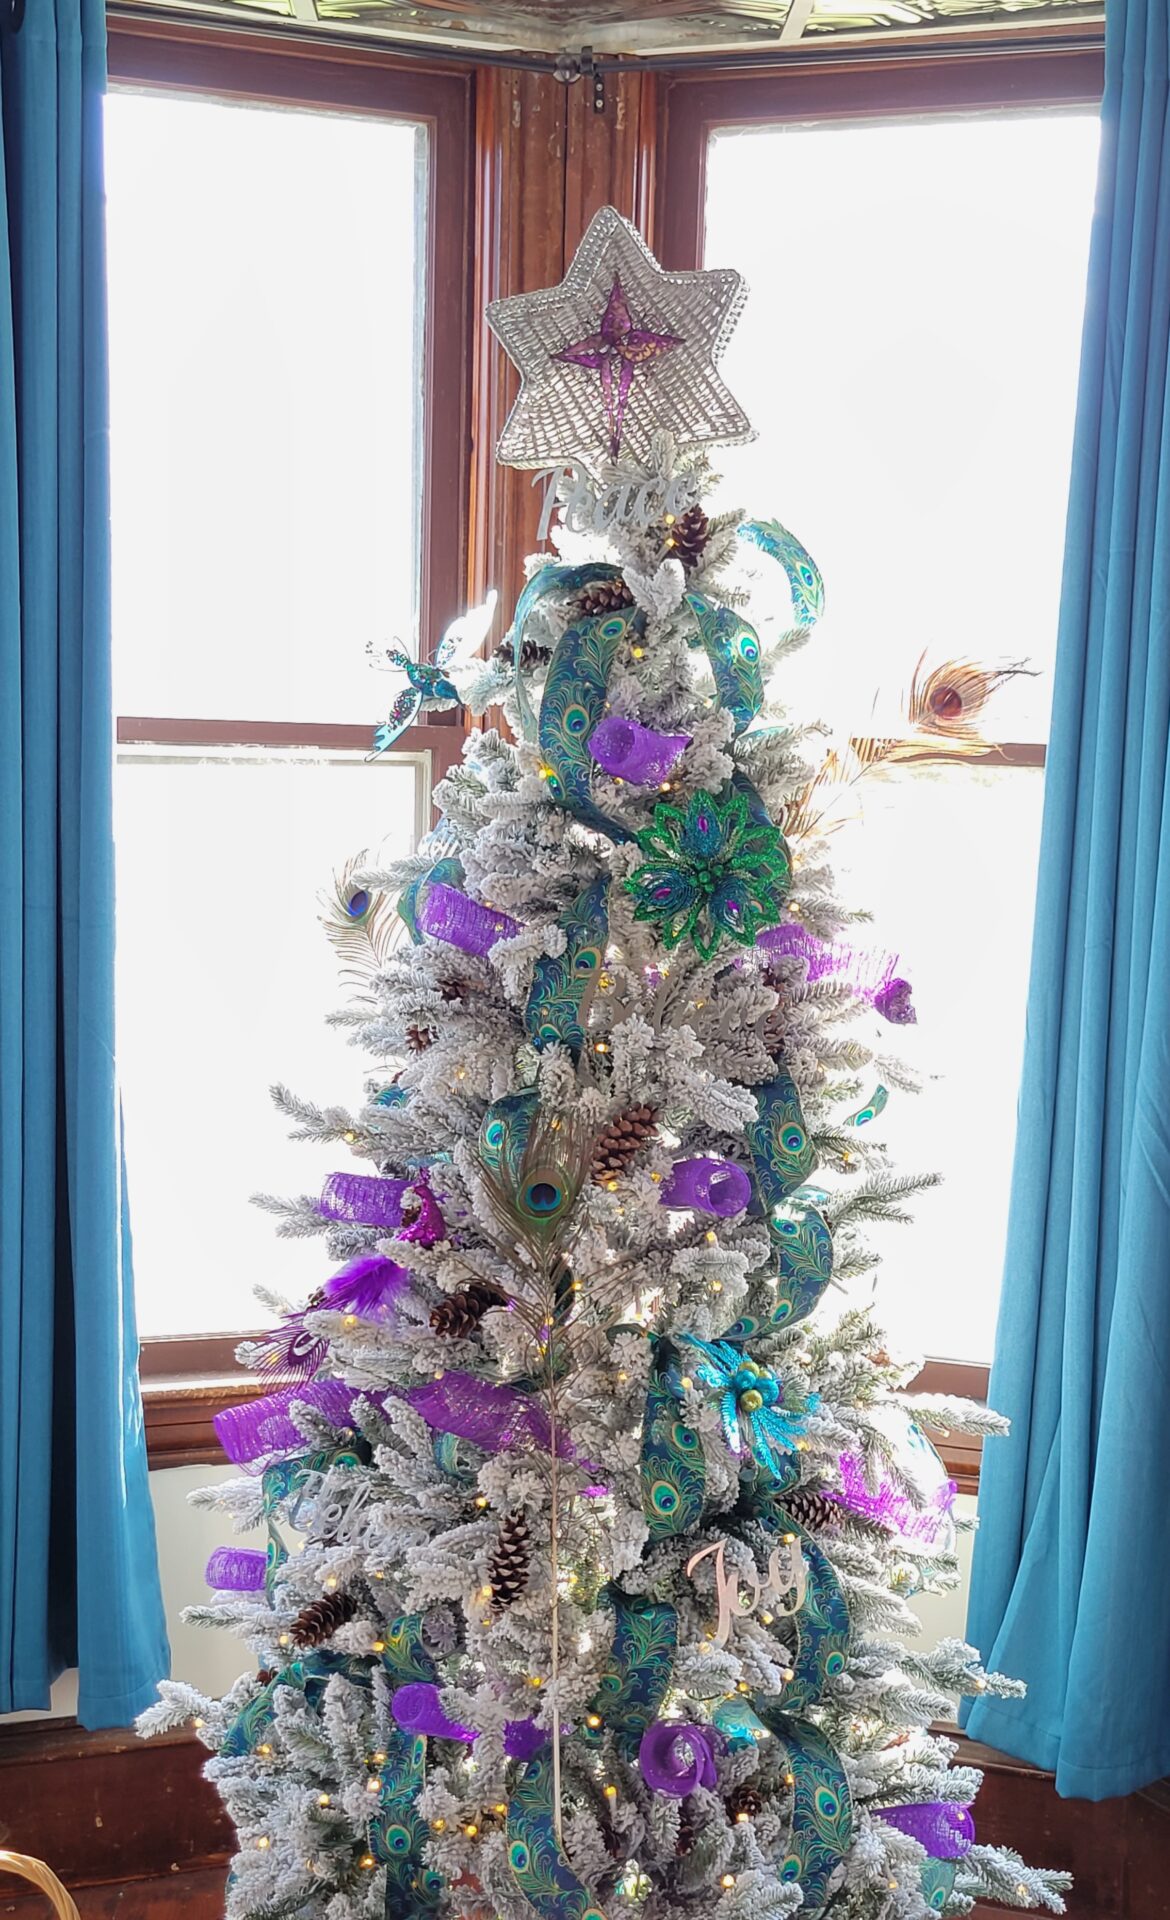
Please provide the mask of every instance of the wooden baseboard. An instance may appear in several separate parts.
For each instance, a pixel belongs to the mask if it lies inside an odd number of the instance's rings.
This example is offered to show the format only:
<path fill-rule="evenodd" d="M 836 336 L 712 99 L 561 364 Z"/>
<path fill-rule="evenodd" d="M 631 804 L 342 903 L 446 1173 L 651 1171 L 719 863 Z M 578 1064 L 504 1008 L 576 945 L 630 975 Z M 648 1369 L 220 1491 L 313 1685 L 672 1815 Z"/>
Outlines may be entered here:
<path fill-rule="evenodd" d="M 0 1845 L 45 1860 L 72 1891 L 86 1920 L 115 1914 L 126 1920 L 221 1920 L 224 1871 L 234 1846 L 234 1831 L 213 1788 L 200 1777 L 206 1751 L 190 1732 L 179 1731 L 145 1743 L 128 1731 L 87 1732 L 69 1720 L 0 1725 Z M 0 1915 L 43 1916 L 46 1902 L 23 1882 L 0 1873 Z"/>
<path fill-rule="evenodd" d="M 87 1733 L 69 1721 L 0 1725 L 0 1844 L 47 1861 L 72 1891 L 84 1920 L 222 1920 L 224 1878 L 235 1835 L 216 1794 L 200 1775 L 206 1751 L 190 1732 L 176 1732 L 145 1744 L 128 1732 Z M 959 1745 L 958 1761 L 981 1768 L 986 1778 L 974 1811 L 981 1841 L 1012 1846 L 1033 1864 L 1067 1869 L 1075 1875 L 1068 1920 L 1170 1920 L 1170 1797 L 1158 1790 L 1100 1804 L 1058 1798 L 1050 1775 L 945 1729 Z M 0 1875 L 0 1920 L 43 1920 L 45 1900 L 12 1877 Z M 1004 1920 L 1004 1909 L 980 1907 L 974 1920 Z"/>

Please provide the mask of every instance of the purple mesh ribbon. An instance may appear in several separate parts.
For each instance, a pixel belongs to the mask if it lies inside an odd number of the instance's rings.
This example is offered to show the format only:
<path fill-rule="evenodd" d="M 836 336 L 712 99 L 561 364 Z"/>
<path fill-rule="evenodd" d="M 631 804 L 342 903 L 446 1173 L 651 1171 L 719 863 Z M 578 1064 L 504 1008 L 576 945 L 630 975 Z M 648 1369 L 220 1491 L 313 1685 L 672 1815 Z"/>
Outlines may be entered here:
<path fill-rule="evenodd" d="M 490 1454 L 511 1447 L 533 1446 L 547 1452 L 551 1444 L 551 1431 L 547 1417 L 538 1403 L 516 1389 L 456 1371 L 445 1372 L 436 1379 L 400 1394 L 434 1431 L 455 1434 Z M 557 1454 L 596 1474 L 601 1471 L 591 1463 L 580 1459 L 566 1432 L 558 1432 Z M 590 1488 L 591 1494 L 606 1489 Z"/>
<path fill-rule="evenodd" d="M 260 1550 L 224 1546 L 213 1551 L 207 1563 L 205 1575 L 206 1585 L 217 1591 L 258 1591 L 264 1587 L 267 1568 L 267 1554 Z"/>
<path fill-rule="evenodd" d="M 393 1230 L 402 1225 L 401 1201 L 412 1183 L 406 1180 L 334 1172 L 327 1178 L 316 1208 L 324 1217 Z"/>
<path fill-rule="evenodd" d="M 459 1372 L 445 1372 L 437 1379 L 407 1390 L 404 1396 L 410 1406 L 436 1431 L 455 1434 L 489 1453 L 526 1443 L 547 1447 L 550 1436 L 547 1421 L 540 1408 L 517 1390 Z"/>
<path fill-rule="evenodd" d="M 395 1306 L 411 1286 L 411 1272 L 382 1255 L 364 1255 L 350 1262 L 331 1278 L 320 1291 L 319 1307 L 354 1315 L 370 1321 L 384 1321 L 391 1317 Z"/>
<path fill-rule="evenodd" d="M 477 1731 L 451 1719 L 441 1705 L 438 1687 L 431 1683 L 408 1683 L 399 1687 L 392 1696 L 391 1709 L 398 1726 L 408 1731 L 460 1741 L 470 1744 L 478 1737 Z"/>
<path fill-rule="evenodd" d="M 520 923 L 498 909 L 485 907 L 446 883 L 435 881 L 426 888 L 417 912 L 417 923 L 423 931 L 452 945 L 469 954 L 485 956 L 499 940 L 515 937 L 521 930 Z"/>
<path fill-rule="evenodd" d="M 885 1822 L 919 1843 L 933 1859 L 958 1860 L 966 1854 L 975 1842 L 975 1828 L 970 1807 L 959 1803 L 933 1801 L 924 1803 L 872 1808 L 872 1812 Z"/>
<path fill-rule="evenodd" d="M 713 1788 L 717 1782 L 712 1729 L 697 1724 L 659 1721 L 647 1728 L 639 1746 L 639 1765 L 644 1781 L 652 1790 L 683 1799 L 698 1787 Z"/>
<path fill-rule="evenodd" d="M 869 1001 L 880 1015 L 895 1024 L 913 1024 L 916 1020 L 909 982 L 897 975 L 898 956 L 821 940 L 796 921 L 764 929 L 756 937 L 756 945 L 775 959 L 798 959 L 805 963 L 808 983 L 835 976 L 844 976 L 856 992 Z"/>
<path fill-rule="evenodd" d="M 510 1758 L 528 1761 L 543 1746 L 551 1736 L 537 1725 L 534 1718 L 506 1722 L 504 1740 L 504 1752 Z"/>
<path fill-rule="evenodd" d="M 907 1539 L 933 1546 L 948 1528 L 957 1491 L 956 1482 L 948 1479 L 930 1494 L 926 1505 L 915 1503 L 899 1485 L 882 1476 L 874 1490 L 867 1485 L 863 1460 L 855 1454 L 845 1453 L 840 1458 L 842 1492 L 830 1496 L 852 1511 Z"/>
<path fill-rule="evenodd" d="M 733 1161 L 711 1157 L 697 1157 L 675 1163 L 671 1174 L 660 1188 L 660 1203 L 671 1208 L 692 1208 L 721 1217 L 729 1217 L 745 1208 L 751 1197 L 751 1181 L 745 1170 Z"/>
<path fill-rule="evenodd" d="M 657 784 L 664 780 L 692 739 L 688 733 L 672 734 L 657 732 L 623 716 L 611 715 L 601 720 L 591 735 L 588 744 L 589 754 L 605 772 L 636 785 Z"/>
<path fill-rule="evenodd" d="M 305 1446 L 304 1438 L 289 1412 L 295 1402 L 311 1407 L 337 1427 L 347 1423 L 356 1390 L 339 1381 L 331 1379 L 289 1386 L 272 1395 L 221 1410 L 212 1421 L 218 1438 L 228 1458 L 238 1465 L 248 1465 Z"/>

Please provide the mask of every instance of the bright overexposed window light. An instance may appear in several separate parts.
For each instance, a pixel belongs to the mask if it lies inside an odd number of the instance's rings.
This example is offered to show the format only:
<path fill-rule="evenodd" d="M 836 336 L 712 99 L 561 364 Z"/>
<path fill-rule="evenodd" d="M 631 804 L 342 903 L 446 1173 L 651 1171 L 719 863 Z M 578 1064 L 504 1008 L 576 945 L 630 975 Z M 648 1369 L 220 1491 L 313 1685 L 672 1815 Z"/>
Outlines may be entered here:
<path fill-rule="evenodd" d="M 975 1360 L 990 1358 L 1003 1261 L 1042 793 L 1037 755 L 1047 735 L 1098 126 L 1095 113 L 1063 110 L 765 126 L 716 132 L 707 155 L 706 263 L 743 269 L 752 292 L 723 364 L 729 385 L 751 414 L 759 439 L 718 456 L 728 502 L 791 526 L 825 573 L 827 610 L 807 649 L 782 670 L 794 706 L 852 737 L 897 733 L 904 693 L 918 660 L 1030 661 L 1038 673 L 1010 682 L 987 715 L 987 733 L 1017 750 L 996 765 L 889 769 L 858 788 L 859 813 L 834 836 L 844 898 L 875 916 L 857 935 L 900 953 L 918 1005 L 919 1026 L 884 1036 L 928 1077 L 921 1097 L 893 1094 L 879 1126 L 899 1167 L 940 1170 L 945 1184 L 915 1202 L 914 1228 L 882 1231 L 877 1306 L 905 1349 Z"/>

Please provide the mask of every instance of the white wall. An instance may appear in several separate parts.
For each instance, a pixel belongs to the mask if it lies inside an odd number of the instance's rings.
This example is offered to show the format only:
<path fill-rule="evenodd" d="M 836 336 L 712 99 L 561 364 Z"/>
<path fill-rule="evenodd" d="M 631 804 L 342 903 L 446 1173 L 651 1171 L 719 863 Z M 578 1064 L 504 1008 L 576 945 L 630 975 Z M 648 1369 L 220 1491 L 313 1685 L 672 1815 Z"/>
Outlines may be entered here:
<path fill-rule="evenodd" d="M 223 1515 L 188 1505 L 190 1491 L 234 1476 L 235 1468 L 194 1467 L 152 1471 L 149 1482 L 155 1512 L 162 1583 L 172 1654 L 172 1675 L 215 1695 L 224 1691 L 251 1662 L 249 1651 L 230 1634 L 184 1625 L 180 1617 L 185 1607 L 206 1597 L 203 1573 L 212 1549 L 229 1541 L 264 1547 L 263 1534 L 233 1536 Z M 946 1636 L 963 1636 L 966 1613 L 966 1578 L 969 1571 L 973 1534 L 960 1536 L 960 1553 L 964 1567 L 964 1585 L 943 1596 L 917 1596 L 912 1604 L 923 1621 L 923 1633 L 913 1643 L 924 1651 Z M 53 1690 L 50 1712 L 54 1717 L 71 1716 L 76 1710 L 76 1675 L 63 1675 Z M 967 1516 L 975 1514 L 975 1497 L 960 1494 L 956 1511 Z M 37 1715 L 15 1715 L 13 1719 L 42 1717 Z"/>

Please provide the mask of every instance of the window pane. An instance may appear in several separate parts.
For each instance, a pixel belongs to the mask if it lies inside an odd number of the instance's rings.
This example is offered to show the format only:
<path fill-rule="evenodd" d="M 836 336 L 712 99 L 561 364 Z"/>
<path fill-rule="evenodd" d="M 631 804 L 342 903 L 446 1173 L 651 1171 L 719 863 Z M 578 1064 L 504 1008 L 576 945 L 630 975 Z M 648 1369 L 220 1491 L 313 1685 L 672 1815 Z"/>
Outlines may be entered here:
<path fill-rule="evenodd" d="M 400 858 L 411 850 L 426 797 L 425 759 L 216 750 L 206 756 L 173 748 L 121 752 L 117 773 L 119 1049 L 140 1332 L 150 1334 L 224 1331 L 258 1324 L 252 1287 L 260 1281 L 295 1296 L 311 1290 L 323 1271 L 320 1241 L 275 1241 L 275 1219 L 248 1204 L 256 1190 L 288 1195 L 317 1190 L 326 1172 L 347 1165 L 346 1149 L 289 1142 L 289 1122 L 272 1107 L 267 1089 L 277 1080 L 322 1105 L 359 1103 L 365 1059 L 325 1017 L 346 1002 L 333 951 L 318 924 L 318 894 L 350 856 L 367 846 L 376 857 Z"/>
<path fill-rule="evenodd" d="M 791 526 L 815 557 L 825 577 L 827 611 L 813 646 L 794 671 L 836 724 L 874 732 L 873 695 L 880 688 L 878 731 L 892 718 L 918 656 L 1029 659 L 1044 672 L 1005 688 L 994 711 L 997 738 L 1028 741 L 1046 737 L 1098 125 L 1095 113 L 1048 112 L 846 125 L 780 126 L 716 134 L 708 151 L 707 264 L 734 264 L 746 270 L 752 293 L 724 362 L 728 382 L 759 430 L 755 444 L 718 456 L 737 503 Z M 760 194 L 775 211 L 783 244 L 760 248 Z"/>
<path fill-rule="evenodd" d="M 913 989 L 917 1026 L 882 1029 L 882 1044 L 925 1079 L 917 1096 L 893 1091 L 878 1127 L 898 1170 L 941 1172 L 943 1185 L 913 1200 L 913 1226 L 882 1228 L 873 1240 L 884 1259 L 876 1277 L 879 1317 L 904 1351 L 971 1360 L 991 1359 L 1005 1239 L 1031 939 L 1032 908 L 1043 789 L 1040 769 L 929 765 L 880 768 L 867 778 L 861 815 L 841 828 L 832 845 L 844 897 L 873 907 L 873 923 L 858 929 L 857 938 L 900 955 Z"/>
<path fill-rule="evenodd" d="M 919 659 L 1029 660 L 1040 672 L 1001 689 L 987 717 L 987 734 L 1002 741 L 1043 741 L 1047 732 L 1098 123 L 1091 112 L 1026 113 L 778 127 L 716 133 L 708 151 L 707 262 L 746 265 L 753 293 L 724 363 L 729 383 L 760 431 L 756 443 L 720 456 L 730 500 L 761 516 L 778 515 L 807 545 L 825 574 L 827 611 L 809 646 L 783 670 L 794 705 L 853 735 L 898 733 L 903 694 Z M 875 913 L 863 937 L 900 954 L 919 1012 L 918 1027 L 889 1031 L 889 1046 L 931 1077 L 921 1097 L 893 1094 L 879 1125 L 899 1167 L 940 1171 L 945 1184 L 915 1203 L 914 1228 L 882 1233 L 879 1308 L 905 1349 L 969 1359 L 990 1358 L 1002 1271 L 1042 795 L 1039 769 L 967 765 L 886 768 L 857 788 L 861 817 L 834 837 L 845 901 Z M 757 239 L 761 194 L 779 211 L 784 244 L 762 250 Z"/>
<path fill-rule="evenodd" d="M 418 583 L 424 129 L 411 123 L 117 92 L 106 102 L 116 699 L 122 714 L 365 722 L 382 716 L 388 683 L 370 672 L 364 645 L 415 644 Z"/>

